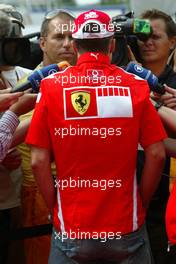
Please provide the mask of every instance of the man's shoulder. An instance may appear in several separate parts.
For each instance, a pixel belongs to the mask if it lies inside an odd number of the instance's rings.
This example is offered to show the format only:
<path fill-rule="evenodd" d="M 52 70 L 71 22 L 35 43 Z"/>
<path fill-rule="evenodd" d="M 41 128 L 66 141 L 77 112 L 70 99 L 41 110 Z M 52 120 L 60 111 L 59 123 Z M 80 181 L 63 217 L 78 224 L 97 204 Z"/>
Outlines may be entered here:
<path fill-rule="evenodd" d="M 145 83 L 146 83 L 146 81 L 140 77 L 132 73 L 126 71 L 125 68 L 120 67 L 116 66 L 116 68 L 117 68 L 120 73 L 121 71 L 121 74 L 125 76 L 128 80 L 130 80 L 134 82 L 138 82 L 139 81 Z"/>
<path fill-rule="evenodd" d="M 59 91 L 61 91 L 64 86 L 63 84 L 68 85 L 69 81 L 68 83 L 68 77 L 70 73 L 72 66 L 70 66 L 65 69 L 61 71 L 59 71 L 48 76 L 43 79 L 42 78 L 41 85 L 41 92 L 49 95 L 50 97 L 53 93 L 54 94 Z M 65 78 L 66 76 L 67 78 Z M 58 89 L 59 88 L 61 89 Z"/>
<path fill-rule="evenodd" d="M 132 73 L 127 72 L 124 68 L 119 67 L 115 65 L 112 65 L 113 73 L 113 75 L 117 75 L 121 76 L 121 84 L 125 86 L 129 86 L 130 88 L 130 90 L 134 90 L 139 93 L 145 91 L 149 91 L 149 89 L 148 82 L 140 77 Z"/>
<path fill-rule="evenodd" d="M 68 66 L 67 68 L 63 70 L 59 70 L 59 71 L 48 76 L 43 79 L 44 81 L 49 82 L 55 82 L 57 80 L 58 83 L 59 79 L 61 79 L 61 76 L 68 76 L 70 72 L 71 70 L 72 72 L 72 68 L 76 67 L 74 66 Z"/>

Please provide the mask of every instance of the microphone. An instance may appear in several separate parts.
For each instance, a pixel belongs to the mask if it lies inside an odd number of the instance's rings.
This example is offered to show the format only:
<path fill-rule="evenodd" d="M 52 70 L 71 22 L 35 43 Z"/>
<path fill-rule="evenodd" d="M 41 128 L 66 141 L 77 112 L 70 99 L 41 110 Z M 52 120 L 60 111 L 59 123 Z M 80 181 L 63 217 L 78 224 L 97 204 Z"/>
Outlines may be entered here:
<path fill-rule="evenodd" d="M 147 80 L 148 83 L 151 91 L 155 92 L 159 94 L 163 94 L 165 93 L 165 89 L 164 85 L 160 84 L 158 79 L 151 71 L 146 69 L 139 65 L 133 62 L 130 62 L 127 66 L 125 70 L 130 73 L 132 73 L 142 78 L 143 79 Z"/>
<path fill-rule="evenodd" d="M 16 86 L 17 87 L 12 88 L 12 89 L 11 93 L 24 91 L 30 88 L 32 88 L 32 90 L 34 93 L 38 93 L 39 92 L 39 88 L 41 80 L 46 77 L 52 74 L 62 70 L 70 65 L 69 64 L 69 63 L 65 61 L 64 61 L 57 64 L 51 64 L 42 68 L 42 69 L 35 70 L 32 74 L 27 77 L 27 81 Z"/>

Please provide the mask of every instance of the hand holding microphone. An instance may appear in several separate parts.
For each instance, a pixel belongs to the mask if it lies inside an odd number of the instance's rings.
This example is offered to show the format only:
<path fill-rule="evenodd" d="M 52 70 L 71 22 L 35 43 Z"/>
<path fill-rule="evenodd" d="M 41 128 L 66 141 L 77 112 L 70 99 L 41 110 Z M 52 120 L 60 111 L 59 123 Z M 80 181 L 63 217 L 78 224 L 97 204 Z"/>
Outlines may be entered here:
<path fill-rule="evenodd" d="M 147 80 L 148 83 L 151 90 L 152 91 L 159 94 L 164 94 L 165 92 L 165 86 L 160 83 L 159 82 L 158 78 L 149 70 L 148 70 L 137 64 L 133 62 L 130 62 L 127 66 L 126 71 L 134 74 L 142 78 L 143 79 Z"/>
<path fill-rule="evenodd" d="M 168 107 L 174 109 L 172 110 L 176 110 L 176 91 L 175 89 L 170 87 L 166 85 L 165 84 L 165 89 L 166 93 L 164 95 L 160 96 L 159 100 L 164 103 L 162 104 L 166 106 Z"/>
<path fill-rule="evenodd" d="M 24 91 L 30 88 L 32 88 L 33 93 L 38 93 L 40 85 L 41 80 L 46 77 L 52 74 L 63 70 L 69 66 L 69 63 L 66 61 L 64 61 L 57 64 L 53 64 L 46 66 L 41 69 L 35 70 L 32 74 L 28 76 L 27 81 L 23 83 L 18 85 L 14 88 L 13 88 L 11 92 L 13 93 L 15 92 Z"/>

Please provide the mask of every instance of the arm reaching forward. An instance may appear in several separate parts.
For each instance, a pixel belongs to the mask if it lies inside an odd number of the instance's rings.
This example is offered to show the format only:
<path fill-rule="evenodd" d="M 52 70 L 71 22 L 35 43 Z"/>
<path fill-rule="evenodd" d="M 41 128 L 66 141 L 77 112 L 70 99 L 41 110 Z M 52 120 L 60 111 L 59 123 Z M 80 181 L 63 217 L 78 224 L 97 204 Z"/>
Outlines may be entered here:
<path fill-rule="evenodd" d="M 38 185 L 42 195 L 43 195 L 45 201 L 51 213 L 53 213 L 54 206 L 56 197 L 56 194 L 54 186 L 54 180 L 51 173 L 51 169 L 50 152 L 48 149 L 35 147 L 31 146 L 32 160 L 32 169 Z"/>

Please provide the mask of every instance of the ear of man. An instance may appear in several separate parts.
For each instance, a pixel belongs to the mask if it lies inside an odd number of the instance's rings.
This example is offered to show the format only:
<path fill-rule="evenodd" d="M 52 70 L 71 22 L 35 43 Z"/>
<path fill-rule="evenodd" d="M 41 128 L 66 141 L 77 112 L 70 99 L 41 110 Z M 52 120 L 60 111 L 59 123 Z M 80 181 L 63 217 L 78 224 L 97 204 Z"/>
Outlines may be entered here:
<path fill-rule="evenodd" d="M 73 49 L 75 54 L 79 53 L 78 52 L 78 50 L 76 46 L 75 41 L 72 41 Z"/>
<path fill-rule="evenodd" d="M 109 46 L 109 53 L 113 53 L 115 50 L 115 40 L 113 37 L 110 41 Z"/>

